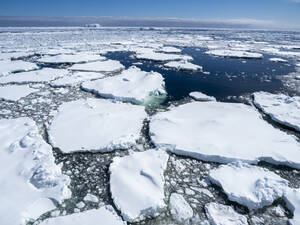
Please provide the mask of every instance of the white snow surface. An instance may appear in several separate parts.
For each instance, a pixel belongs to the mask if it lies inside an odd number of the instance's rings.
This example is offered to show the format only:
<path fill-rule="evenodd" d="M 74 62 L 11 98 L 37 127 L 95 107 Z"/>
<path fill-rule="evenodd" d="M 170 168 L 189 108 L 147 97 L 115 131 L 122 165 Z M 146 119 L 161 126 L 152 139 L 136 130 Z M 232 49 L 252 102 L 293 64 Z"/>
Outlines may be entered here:
<path fill-rule="evenodd" d="M 109 170 L 110 172 L 110 189 L 114 203 L 121 212 L 122 216 L 126 221 L 133 222 L 142 220 L 146 218 L 158 215 L 166 206 L 164 200 L 164 170 L 166 169 L 168 158 L 168 154 L 164 151 L 152 149 L 142 152 L 133 153 L 127 156 L 114 158 Z"/>
<path fill-rule="evenodd" d="M 246 225 L 248 224 L 247 219 L 246 217 L 234 211 L 232 207 L 216 203 L 209 203 L 205 205 L 205 211 L 211 225 Z"/>
<path fill-rule="evenodd" d="M 187 223 L 189 219 L 191 219 L 193 216 L 193 211 L 189 204 L 187 202 L 182 195 L 176 193 L 172 193 L 170 197 L 170 212 L 173 218 L 177 221 L 184 224 L 185 223 Z"/>
<path fill-rule="evenodd" d="M 292 213 L 293 214 L 293 218 L 289 220 L 289 223 L 292 225 L 299 225 L 300 223 L 300 189 L 292 189 L 288 188 L 285 193 L 284 198 L 285 201 L 288 208 Z"/>
<path fill-rule="evenodd" d="M 289 62 L 287 60 L 280 58 L 270 58 L 269 60 L 273 62 L 283 62 L 281 63 Z"/>
<path fill-rule="evenodd" d="M 0 220 L 1 224 L 23 224 L 40 216 L 39 213 L 43 213 L 54 208 L 53 203 L 49 199 L 54 199 L 59 202 L 71 196 L 70 190 L 68 188 L 69 182 L 69 177 L 62 175 L 60 166 L 56 165 L 52 153 L 52 148 L 43 140 L 38 131 L 37 127 L 32 119 L 26 118 L 19 118 L 17 119 L 4 119 L 0 120 L 0 191 L 0 199 L 1 203 L 0 208 Z"/>
<path fill-rule="evenodd" d="M 171 107 L 168 111 L 158 113 L 152 117 L 150 124 L 150 134 L 153 141 L 156 146 L 166 147 L 172 152 L 181 155 L 192 157 L 197 159 L 225 163 L 232 162 L 240 160 L 246 162 L 256 163 L 262 160 L 275 164 L 287 165 L 296 168 L 300 168 L 300 144 L 294 136 L 285 133 L 273 127 L 262 119 L 260 115 L 253 107 L 242 104 L 236 103 L 204 102 L 193 102 L 175 107 Z"/>
<path fill-rule="evenodd" d="M 269 115 L 273 120 L 277 122 L 293 128 L 300 131 L 300 97 L 298 96 L 291 97 L 283 94 L 273 94 L 265 92 L 257 92 L 253 94 L 254 98 L 254 104 L 259 108 L 265 113 Z"/>
<path fill-rule="evenodd" d="M 18 83 L 20 84 L 34 82 L 48 82 L 50 81 L 68 74 L 68 71 L 63 69 L 44 68 L 44 69 L 26 72 L 22 72 L 13 74 L 11 74 L 7 76 L 0 77 L 0 83 L 4 84 L 9 83 Z"/>
<path fill-rule="evenodd" d="M 105 152 L 112 151 L 116 149 L 126 149 L 132 146 L 136 145 L 136 141 L 140 136 L 140 132 L 143 125 L 143 121 L 147 116 L 143 106 L 133 105 L 119 102 L 115 103 L 111 101 L 103 99 L 84 99 L 62 104 L 59 108 L 49 128 L 49 138 L 52 145 L 59 148 L 63 152 L 68 153 L 78 151 L 96 151 Z"/>
<path fill-rule="evenodd" d="M 182 60 L 187 60 L 189 61 L 194 59 L 190 56 L 185 55 L 171 54 L 162 53 L 151 51 L 147 51 L 149 52 L 145 52 L 136 54 L 136 58 L 139 59 L 146 60 L 161 61 L 165 61 Z"/>
<path fill-rule="evenodd" d="M 192 92 L 188 94 L 190 95 L 189 96 L 198 101 L 216 101 L 216 98 L 212 96 L 209 96 L 201 92 Z"/>
<path fill-rule="evenodd" d="M 141 104 L 145 102 L 149 97 L 167 93 L 166 92 L 163 85 L 165 85 L 163 76 L 156 72 L 148 72 L 142 71 L 134 66 L 124 71 L 119 75 L 109 77 L 99 80 L 86 82 L 82 84 L 82 88 L 87 91 L 95 93 L 103 97 L 110 98 L 123 101 L 130 101 L 134 103 Z"/>
<path fill-rule="evenodd" d="M 22 98 L 27 96 L 30 94 L 39 91 L 36 89 L 30 88 L 29 85 L 9 85 L 7 86 L 1 86 L 0 89 L 0 99 L 11 101 L 17 101 Z"/>
<path fill-rule="evenodd" d="M 104 57 L 99 55 L 86 53 L 79 53 L 77 54 L 65 54 L 53 56 L 45 56 L 38 60 L 38 62 L 52 64 L 73 63 L 83 63 L 97 61 L 101 61 L 107 59 Z"/>
<path fill-rule="evenodd" d="M 227 196 L 229 200 L 236 202 L 247 207 L 251 210 L 256 209 L 262 208 L 265 206 L 271 205 L 275 200 L 282 197 L 288 184 L 288 182 L 276 174 L 265 169 L 260 167 L 254 166 L 244 163 L 238 162 L 234 163 L 220 166 L 219 168 L 210 171 L 209 178 L 211 182 L 221 187 Z"/>
<path fill-rule="evenodd" d="M 194 64 L 187 61 L 173 61 L 169 62 L 165 64 L 164 63 L 164 67 L 178 70 L 189 71 L 202 71 L 202 66 L 199 66 Z"/>
<path fill-rule="evenodd" d="M 18 72 L 26 71 L 38 69 L 38 67 L 36 64 L 28 62 L 17 60 L 19 61 L 2 60 L 4 61 L 0 61 L 0 77 L 3 76 L 7 75 L 11 73 Z"/>
<path fill-rule="evenodd" d="M 113 60 L 107 60 L 105 61 L 99 61 L 81 64 L 75 64 L 69 68 L 70 70 L 77 71 L 97 72 L 116 72 L 121 70 L 125 68 L 119 61 Z"/>
<path fill-rule="evenodd" d="M 59 217 L 46 219 L 46 220 L 40 223 L 40 225 L 94 225 L 98 224 L 105 225 L 125 225 L 127 224 L 123 221 L 121 219 L 114 211 L 114 209 L 110 206 L 104 206 L 98 209 L 94 209 L 87 211 L 79 213 L 75 213 L 70 215 Z"/>
<path fill-rule="evenodd" d="M 215 50 L 211 50 L 206 52 L 206 54 L 208 54 L 216 56 L 224 57 L 239 58 L 247 58 L 251 59 L 252 58 L 256 58 L 258 59 L 263 58 L 263 55 L 259 53 L 255 53 L 251 52 L 237 50 L 221 49 L 217 49 Z"/>

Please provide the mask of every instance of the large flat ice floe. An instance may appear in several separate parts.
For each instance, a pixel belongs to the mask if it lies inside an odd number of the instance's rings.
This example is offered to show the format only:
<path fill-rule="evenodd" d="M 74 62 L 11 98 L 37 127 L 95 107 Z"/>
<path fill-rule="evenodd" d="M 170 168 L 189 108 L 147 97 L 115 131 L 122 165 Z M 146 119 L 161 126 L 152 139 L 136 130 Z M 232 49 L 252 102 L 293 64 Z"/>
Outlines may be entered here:
<path fill-rule="evenodd" d="M 188 95 L 197 101 L 216 101 L 216 98 L 212 96 L 209 96 L 201 92 L 190 92 L 192 93 L 188 93 L 190 94 Z"/>
<path fill-rule="evenodd" d="M 0 99 L 4 100 L 13 101 L 17 101 L 22 98 L 27 96 L 30 94 L 39 91 L 36 89 L 30 88 L 29 85 L 10 85 L 6 86 L 1 86 L 0 89 Z"/>
<path fill-rule="evenodd" d="M 189 156 L 197 159 L 225 163 L 241 160 L 245 162 L 249 162 L 256 163 L 262 160 L 272 163 L 286 165 L 300 169 L 300 144 L 295 137 L 287 134 L 273 127 L 262 119 L 259 113 L 252 107 L 243 104 L 233 103 L 207 102 L 193 102 L 176 107 L 171 107 L 168 111 L 159 113 L 153 116 L 150 123 L 150 135 L 155 145 L 167 147 L 171 151 L 177 154 Z"/>
<path fill-rule="evenodd" d="M 102 56 L 93 54 L 81 53 L 77 53 L 79 54 L 65 54 L 53 56 L 45 56 L 38 60 L 38 62 L 50 64 L 54 64 L 71 63 L 83 63 L 97 61 L 105 60 L 106 58 Z"/>
<path fill-rule="evenodd" d="M 40 225 L 93 225 L 97 224 L 108 225 L 126 225 L 126 222 L 122 221 L 120 217 L 119 217 L 111 206 L 104 206 L 98 209 L 94 209 L 87 211 L 79 213 L 77 213 L 65 216 L 47 219 L 43 221 Z"/>
<path fill-rule="evenodd" d="M 191 63 L 187 61 L 171 61 L 173 62 L 169 62 L 165 64 L 164 63 L 164 67 L 177 70 L 188 71 L 202 71 L 202 66 L 199 66 L 195 64 Z"/>
<path fill-rule="evenodd" d="M 229 200 L 236 202 L 249 208 L 250 210 L 255 209 L 264 208 L 262 207 L 270 205 L 276 200 L 282 197 L 288 185 L 288 182 L 279 176 L 274 173 L 267 170 L 263 168 L 239 162 L 226 165 L 223 165 L 216 169 L 211 171 L 209 175 L 209 178 L 211 182 L 221 187 L 228 197 Z"/>
<path fill-rule="evenodd" d="M 168 159 L 168 155 L 166 152 L 158 150 L 150 150 L 143 152 L 133 153 L 127 156 L 114 158 L 109 170 L 110 172 L 110 189 L 115 206 L 120 210 L 124 220 L 131 222 L 140 221 L 150 216 L 150 217 L 158 215 L 166 206 L 164 200 L 164 171 L 166 168 Z"/>
<path fill-rule="evenodd" d="M 0 199 L 1 202 L 0 209 L 1 224 L 24 224 L 29 221 L 38 217 L 43 213 L 55 207 L 50 198 L 59 202 L 71 196 L 70 190 L 68 188 L 69 182 L 69 178 L 61 173 L 61 168 L 55 164 L 51 146 L 46 143 L 39 134 L 38 129 L 34 122 L 28 118 L 20 118 L 16 119 L 4 119 L 0 120 Z"/>
<path fill-rule="evenodd" d="M 136 144 L 136 140 L 140 137 L 140 132 L 143 125 L 143 121 L 147 116 L 143 106 L 134 105 L 122 103 L 115 103 L 108 100 L 100 99 L 83 99 L 81 100 L 65 103 L 60 106 L 49 128 L 49 138 L 52 145 L 59 148 L 63 152 L 68 153 L 78 151 L 98 151 L 103 152 L 112 151 L 116 149 L 126 149 Z"/>
<path fill-rule="evenodd" d="M 292 225 L 299 225 L 300 223 L 300 189 L 290 189 L 290 188 L 286 190 L 284 197 L 284 199 L 288 208 L 291 212 L 293 214 L 293 218 L 289 220 L 289 223 Z"/>
<path fill-rule="evenodd" d="M 70 70 L 77 71 L 97 72 L 116 72 L 121 70 L 125 68 L 119 61 L 113 60 L 108 60 L 104 61 L 100 61 L 87 63 L 81 64 L 75 64 L 69 68 Z"/>
<path fill-rule="evenodd" d="M 254 104 L 265 113 L 269 115 L 273 120 L 277 122 L 293 128 L 300 131 L 300 97 L 298 96 L 291 97 L 283 94 L 273 94 L 265 92 L 258 92 L 253 94 L 254 100 Z"/>
<path fill-rule="evenodd" d="M 209 203 L 205 205 L 205 211 L 211 225 L 248 225 L 247 219 L 248 218 L 243 215 L 236 213 L 232 207 L 216 203 Z"/>
<path fill-rule="evenodd" d="M 145 52 L 136 54 L 136 58 L 139 59 L 145 60 L 160 61 L 166 61 L 183 60 L 187 60 L 189 61 L 194 59 L 190 56 L 185 55 L 173 54 L 160 53 L 152 51 L 147 51 L 149 52 Z"/>
<path fill-rule="evenodd" d="M 162 94 L 166 94 L 164 87 L 165 84 L 162 75 L 156 72 L 148 72 L 142 71 L 136 67 L 130 67 L 129 69 L 124 71 L 119 75 L 109 77 L 99 80 L 86 82 L 82 84 L 82 88 L 87 91 L 95 93 L 103 97 L 112 98 L 123 101 L 130 101 L 139 104 L 143 103 L 153 96 L 157 96 Z"/>
<path fill-rule="evenodd" d="M 63 69 L 44 68 L 44 69 L 26 72 L 22 72 L 13 74 L 11 74 L 7 76 L 0 77 L 0 83 L 4 84 L 9 83 L 18 83 L 20 84 L 34 82 L 48 82 L 65 75 L 68 74 L 68 71 Z"/>
<path fill-rule="evenodd" d="M 4 61 L 0 61 L 0 77 L 3 76 L 7 75 L 11 73 L 18 72 L 26 71 L 38 69 L 39 68 L 36 64 L 28 62 L 22 61 L 18 61 L 2 60 Z"/>
<path fill-rule="evenodd" d="M 218 50 L 211 50 L 206 52 L 206 54 L 210 54 L 211 55 L 223 57 L 238 58 L 250 58 L 248 59 L 254 58 L 258 59 L 263 58 L 263 55 L 259 53 L 248 52 L 244 51 L 232 50 L 216 49 Z"/>

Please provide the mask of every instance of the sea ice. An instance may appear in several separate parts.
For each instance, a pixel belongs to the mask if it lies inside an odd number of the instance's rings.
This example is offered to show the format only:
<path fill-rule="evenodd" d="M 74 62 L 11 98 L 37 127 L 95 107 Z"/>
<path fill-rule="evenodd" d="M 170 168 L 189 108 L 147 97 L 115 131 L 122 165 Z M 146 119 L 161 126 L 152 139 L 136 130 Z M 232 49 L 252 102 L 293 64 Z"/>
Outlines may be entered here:
<path fill-rule="evenodd" d="M 87 202 L 92 202 L 97 203 L 99 201 L 97 196 L 93 195 L 88 193 L 84 198 L 83 200 Z"/>
<path fill-rule="evenodd" d="M 235 212 L 233 208 L 232 207 L 216 203 L 209 203 L 205 205 L 205 211 L 211 225 L 248 225 L 247 218 L 244 216 Z"/>
<path fill-rule="evenodd" d="M 191 219 L 193 216 L 193 211 L 189 204 L 186 201 L 182 195 L 176 193 L 172 193 L 170 197 L 170 212 L 173 218 L 180 223 L 187 223 L 189 219 Z"/>
<path fill-rule="evenodd" d="M 254 104 L 265 113 L 269 115 L 273 120 L 277 122 L 293 128 L 300 131 L 300 97 L 298 96 L 291 97 L 283 94 L 273 94 L 265 92 L 257 92 L 253 94 L 254 98 Z"/>
<path fill-rule="evenodd" d="M 288 182 L 279 176 L 274 173 L 262 168 L 239 162 L 221 166 L 214 170 L 210 171 L 209 178 L 211 182 L 221 187 L 228 197 L 229 200 L 236 202 L 249 208 L 250 210 L 255 209 L 264 208 L 262 207 L 270 205 L 276 200 L 282 197 L 288 184 Z"/>
<path fill-rule="evenodd" d="M 181 49 L 174 47 L 169 46 L 165 46 L 159 49 L 158 50 L 162 52 L 169 53 L 180 53 L 181 51 Z"/>
<path fill-rule="evenodd" d="M 140 53 L 136 54 L 136 58 L 139 59 L 145 60 L 162 61 L 168 61 L 181 60 L 185 60 L 189 61 L 194 59 L 191 56 L 183 55 L 172 54 L 160 53 L 152 51 L 150 51 L 148 52 Z"/>
<path fill-rule="evenodd" d="M 77 54 L 65 54 L 53 56 L 45 56 L 38 60 L 38 62 L 43 63 L 53 64 L 72 63 L 84 63 L 96 61 L 101 61 L 107 59 L 104 57 L 99 55 L 93 54 L 83 53 L 79 53 Z"/>
<path fill-rule="evenodd" d="M 189 96 L 198 101 L 216 101 L 216 98 L 212 96 L 209 96 L 201 92 L 192 92 L 188 94 L 190 95 Z"/>
<path fill-rule="evenodd" d="M 26 71 L 38 69 L 39 68 L 36 64 L 28 62 L 22 61 L 18 61 L 2 60 L 4 61 L 0 61 L 0 77 L 3 76 L 7 75 L 11 73 L 18 72 Z"/>
<path fill-rule="evenodd" d="M 0 86 L 0 99 L 4 100 L 13 101 L 17 101 L 22 98 L 27 96 L 30 94 L 39 91 L 36 89 L 30 88 L 29 85 L 9 85 L 7 86 Z"/>
<path fill-rule="evenodd" d="M 112 151 L 116 149 L 126 149 L 136 144 L 136 140 L 140 137 L 140 132 L 143 125 L 143 121 L 147 116 L 143 106 L 134 105 L 117 102 L 117 103 L 108 100 L 100 99 L 84 99 L 62 104 L 59 108 L 49 128 L 49 138 L 52 145 L 59 148 L 63 152 L 68 153 L 78 151 L 96 151 L 105 152 Z"/>
<path fill-rule="evenodd" d="M 150 124 L 150 135 L 155 145 L 166 147 L 174 153 L 189 156 L 197 159 L 225 163 L 241 160 L 245 162 L 257 163 L 262 160 L 270 163 L 286 165 L 296 168 L 300 168 L 300 145 L 294 136 L 285 133 L 275 128 L 263 120 L 258 112 L 250 106 L 242 104 L 236 103 L 204 102 L 193 102 L 175 107 L 171 107 L 168 111 L 158 113 L 152 117 Z"/>
<path fill-rule="evenodd" d="M 283 62 L 281 63 L 289 62 L 287 60 L 280 58 L 270 58 L 269 60 L 273 62 Z"/>
<path fill-rule="evenodd" d="M 69 182 L 69 178 L 61 173 L 61 167 L 55 164 L 55 160 L 52 154 L 52 148 L 44 141 L 40 135 L 37 127 L 32 119 L 26 118 L 19 118 L 17 119 L 4 119 L 0 120 L 0 174 L 0 202 L 1 200 L 0 210 L 1 224 L 24 224 L 29 221 L 38 217 L 38 213 L 44 213 L 45 211 L 53 209 L 54 205 L 48 199 L 53 199 L 59 202 L 72 196 L 68 188 Z"/>
<path fill-rule="evenodd" d="M 164 171 L 166 168 L 168 159 L 168 155 L 165 151 L 151 149 L 144 152 L 139 152 L 133 153 L 127 156 L 114 158 L 109 170 L 110 172 L 110 189 L 114 203 L 121 212 L 122 216 L 126 221 L 133 222 L 139 221 L 144 219 L 147 217 L 157 216 L 166 206 L 164 200 Z"/>
<path fill-rule="evenodd" d="M 119 61 L 111 60 L 107 60 L 105 61 L 99 61 L 81 64 L 75 64 L 69 68 L 70 70 L 77 71 L 97 72 L 116 72 L 121 70 L 125 68 Z"/>
<path fill-rule="evenodd" d="M 19 84 L 34 82 L 48 82 L 55 79 L 63 76 L 67 74 L 68 72 L 67 70 L 61 69 L 44 68 L 44 69 L 26 72 L 17 73 L 6 76 L 0 77 L 0 83 L 4 84 L 9 83 L 21 83 Z"/>
<path fill-rule="evenodd" d="M 157 96 L 162 94 L 166 94 L 164 87 L 164 79 L 160 73 L 154 72 L 145 72 L 136 67 L 130 67 L 129 69 L 124 71 L 119 75 L 109 77 L 99 80 L 86 82 L 82 84 L 82 88 L 87 91 L 93 92 L 103 97 L 109 98 L 113 98 L 117 100 L 126 101 L 130 101 L 134 103 L 141 104 L 143 103 L 152 96 Z"/>
<path fill-rule="evenodd" d="M 178 70 L 187 71 L 202 71 L 203 68 L 200 66 L 194 64 L 187 61 L 173 61 L 169 62 L 165 64 L 164 63 L 164 67 Z"/>
<path fill-rule="evenodd" d="M 289 210 L 291 211 L 293 215 L 293 219 L 290 219 L 289 222 L 292 225 L 299 225 L 300 223 L 300 189 L 292 189 L 288 188 L 285 193 L 284 198 L 284 199 Z"/>
<path fill-rule="evenodd" d="M 127 224 L 123 221 L 121 219 L 114 211 L 114 209 L 110 206 L 104 206 L 98 209 L 94 209 L 87 211 L 79 213 L 75 213 L 70 215 L 47 219 L 40 223 L 40 225 L 93 225 L 97 224 L 108 225 L 125 225 Z"/>
<path fill-rule="evenodd" d="M 216 56 L 224 57 L 239 58 L 250 58 L 248 59 L 254 58 L 258 59 L 263 58 L 263 55 L 259 53 L 255 53 L 243 51 L 225 49 L 218 49 L 214 50 L 211 50 L 206 52 L 206 54 L 208 54 Z"/>

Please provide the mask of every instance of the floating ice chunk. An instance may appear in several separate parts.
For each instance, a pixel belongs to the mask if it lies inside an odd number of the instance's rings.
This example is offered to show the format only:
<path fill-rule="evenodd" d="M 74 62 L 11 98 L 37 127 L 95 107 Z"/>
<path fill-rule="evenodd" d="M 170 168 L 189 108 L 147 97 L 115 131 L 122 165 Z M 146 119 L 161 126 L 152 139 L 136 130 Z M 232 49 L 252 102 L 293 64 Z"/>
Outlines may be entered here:
<path fill-rule="evenodd" d="M 99 201 L 97 196 L 91 194 L 87 194 L 84 198 L 83 200 L 87 202 L 92 202 L 97 203 Z"/>
<path fill-rule="evenodd" d="M 85 100 L 81 100 L 65 103 L 60 106 L 49 128 L 49 138 L 52 145 L 59 148 L 63 152 L 68 153 L 76 151 L 96 151 L 105 152 L 112 151 L 116 149 L 126 149 L 132 146 L 136 145 L 136 141 L 140 136 L 140 132 L 143 125 L 143 120 L 147 117 L 143 106 L 134 105 L 122 103 L 114 103 L 108 100 L 100 99 L 89 99 Z"/>
<path fill-rule="evenodd" d="M 198 101 L 216 101 L 216 98 L 215 97 L 206 95 L 201 92 L 191 92 L 189 95 L 189 96 Z"/>
<path fill-rule="evenodd" d="M 229 200 L 236 202 L 249 208 L 250 210 L 255 209 L 264 208 L 262 207 L 270 205 L 276 200 L 282 197 L 285 190 L 288 185 L 288 182 L 279 176 L 274 173 L 262 168 L 256 166 L 252 166 L 244 163 L 237 162 L 227 165 L 223 165 L 216 169 L 211 171 L 209 175 L 210 181 L 221 187 L 227 196 Z"/>
<path fill-rule="evenodd" d="M 6 76 L 0 77 L 0 83 L 4 84 L 5 83 L 18 83 L 20 84 L 34 82 L 48 82 L 62 76 L 66 75 L 68 72 L 67 70 L 61 69 L 44 68 L 44 69 L 27 72 L 24 72 L 13 74 Z"/>
<path fill-rule="evenodd" d="M 225 49 L 219 49 L 215 50 L 211 50 L 206 52 L 206 54 L 208 54 L 223 57 L 240 58 L 247 58 L 251 59 L 252 58 L 256 58 L 258 59 L 263 58 L 263 55 L 259 53 L 255 53 L 243 51 Z"/>
<path fill-rule="evenodd" d="M 161 74 L 154 72 L 148 72 L 142 71 L 136 67 L 130 67 L 129 69 L 124 71 L 119 75 L 109 77 L 99 80 L 86 82 L 82 84 L 82 88 L 87 91 L 94 92 L 103 97 L 112 98 L 123 101 L 130 101 L 135 103 L 140 104 L 144 103 L 150 96 L 157 96 L 162 94 L 166 94 L 164 87 L 164 79 Z"/>
<path fill-rule="evenodd" d="M 0 206 L 1 224 L 24 224 L 30 220 L 38 217 L 39 212 L 43 213 L 48 209 L 52 209 L 53 207 L 50 202 L 44 199 L 54 199 L 59 202 L 71 196 L 70 190 L 68 188 L 69 182 L 69 178 L 61 173 L 61 168 L 55 164 L 55 160 L 52 154 L 52 147 L 46 143 L 39 134 L 38 128 L 32 120 L 28 118 L 19 118 L 17 119 L 4 119 L 0 120 L 0 191 L 0 200 L 2 204 Z"/>
<path fill-rule="evenodd" d="M 23 57 L 27 57 L 35 54 L 31 52 L 32 53 L 28 52 L 6 52 L 4 53 L 0 53 L 0 60 L 4 60 L 17 59 Z"/>
<path fill-rule="evenodd" d="M 104 61 L 100 61 L 87 63 L 81 64 L 76 64 L 69 68 L 70 70 L 77 71 L 97 72 L 116 72 L 121 70 L 125 68 L 119 61 L 111 60 L 108 60 Z"/>
<path fill-rule="evenodd" d="M 31 88 L 27 85 L 10 85 L 8 86 L 4 86 L 0 87 L 0 99 L 11 101 L 17 101 L 22 98 L 27 96 L 30 94 L 39 91 L 36 89 Z"/>
<path fill-rule="evenodd" d="M 163 47 L 157 50 L 159 51 L 167 53 L 180 53 L 181 51 L 181 49 L 173 47 L 168 46 L 164 46 L 166 47 Z"/>
<path fill-rule="evenodd" d="M 300 189 L 287 189 L 284 196 L 284 199 L 288 208 L 292 213 L 293 215 L 293 219 L 290 219 L 289 222 L 292 225 L 299 225 L 300 223 Z"/>
<path fill-rule="evenodd" d="M 205 205 L 205 211 L 210 223 L 213 225 L 248 225 L 247 218 L 244 216 L 235 212 L 233 208 L 232 207 L 216 203 L 209 203 Z"/>
<path fill-rule="evenodd" d="M 254 104 L 259 108 L 265 113 L 269 115 L 273 120 L 277 122 L 293 128 L 300 131 L 300 97 L 298 96 L 291 97 L 283 94 L 273 94 L 265 92 L 257 92 L 253 94 L 254 98 Z"/>
<path fill-rule="evenodd" d="M 187 61 L 171 61 L 173 62 L 169 62 L 165 64 L 164 63 L 164 67 L 178 70 L 189 71 L 202 71 L 203 68 L 200 66 L 194 64 Z"/>
<path fill-rule="evenodd" d="M 173 218 L 177 221 L 181 223 L 187 223 L 189 219 L 191 219 L 193 216 L 193 211 L 189 204 L 186 201 L 182 195 L 176 193 L 172 193 L 170 197 L 170 212 Z"/>
<path fill-rule="evenodd" d="M 75 71 L 73 73 L 63 77 L 55 80 L 51 82 L 51 86 L 56 87 L 69 87 L 82 83 L 82 82 L 91 80 L 103 78 L 105 76 L 103 73 L 89 72 L 85 72 Z"/>
<path fill-rule="evenodd" d="M 53 56 L 45 56 L 38 60 L 38 62 L 52 64 L 73 63 L 83 63 L 97 61 L 105 60 L 106 58 L 102 56 L 93 54 L 83 53 L 79 53 L 77 54 L 65 54 Z"/>
<path fill-rule="evenodd" d="M 121 219 L 114 211 L 114 209 L 110 206 L 104 206 L 98 209 L 94 209 L 87 211 L 79 213 L 77 213 L 65 216 L 47 219 L 44 221 L 39 224 L 41 225 L 94 225 L 97 223 L 97 220 L 100 224 L 107 225 L 125 225 L 127 224 L 123 221 Z"/>
<path fill-rule="evenodd" d="M 280 58 L 270 58 L 269 60 L 273 62 L 283 62 L 281 63 L 289 62 L 287 60 Z"/>
<path fill-rule="evenodd" d="M 147 60 L 160 61 L 166 61 L 181 60 L 185 60 L 189 61 L 194 59 L 191 56 L 183 55 L 172 54 L 160 53 L 152 51 L 148 51 L 150 52 L 138 53 L 136 56 L 137 59 Z"/>
<path fill-rule="evenodd" d="M 300 146 L 295 137 L 287 134 L 273 127 L 262 119 L 259 113 L 251 107 L 243 104 L 231 103 L 209 102 L 193 102 L 176 107 L 172 107 L 169 111 L 159 113 L 153 116 L 150 123 L 150 135 L 156 146 L 164 146 L 169 148 L 169 150 L 177 154 L 189 156 L 197 159 L 225 163 L 241 160 L 247 162 L 256 163 L 261 160 L 267 161 L 271 163 L 287 165 L 296 168 L 300 168 Z"/>
<path fill-rule="evenodd" d="M 38 69 L 38 67 L 36 64 L 28 62 L 22 61 L 17 61 L 3 60 L 5 61 L 0 61 L 0 77 L 3 76 L 7 75 L 11 73 L 18 72 L 26 71 Z"/>
<path fill-rule="evenodd" d="M 157 216 L 166 206 L 164 200 L 164 171 L 166 167 L 168 159 L 168 155 L 166 152 L 158 150 L 147 150 L 149 151 L 134 153 L 124 157 L 118 157 L 114 158 L 109 170 L 110 170 L 110 189 L 114 203 L 121 213 L 125 221 L 134 222 L 142 220 L 148 217 Z"/>
<path fill-rule="evenodd" d="M 300 63 L 297 63 L 296 66 L 299 67 L 300 67 Z"/>

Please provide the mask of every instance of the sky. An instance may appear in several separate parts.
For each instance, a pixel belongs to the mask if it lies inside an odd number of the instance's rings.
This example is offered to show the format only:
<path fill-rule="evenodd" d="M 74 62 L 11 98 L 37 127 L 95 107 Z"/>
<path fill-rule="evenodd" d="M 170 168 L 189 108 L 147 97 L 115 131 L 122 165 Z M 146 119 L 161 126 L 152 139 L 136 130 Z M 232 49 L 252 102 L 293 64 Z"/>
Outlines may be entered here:
<path fill-rule="evenodd" d="M 227 20 L 237 22 L 247 20 L 257 23 L 269 23 L 287 25 L 295 25 L 300 26 L 300 0 L 1 0 L 0 16 L 45 16 L 49 17 L 64 16 L 102 16 L 125 17 L 162 18 L 188 18 L 204 20 Z"/>

